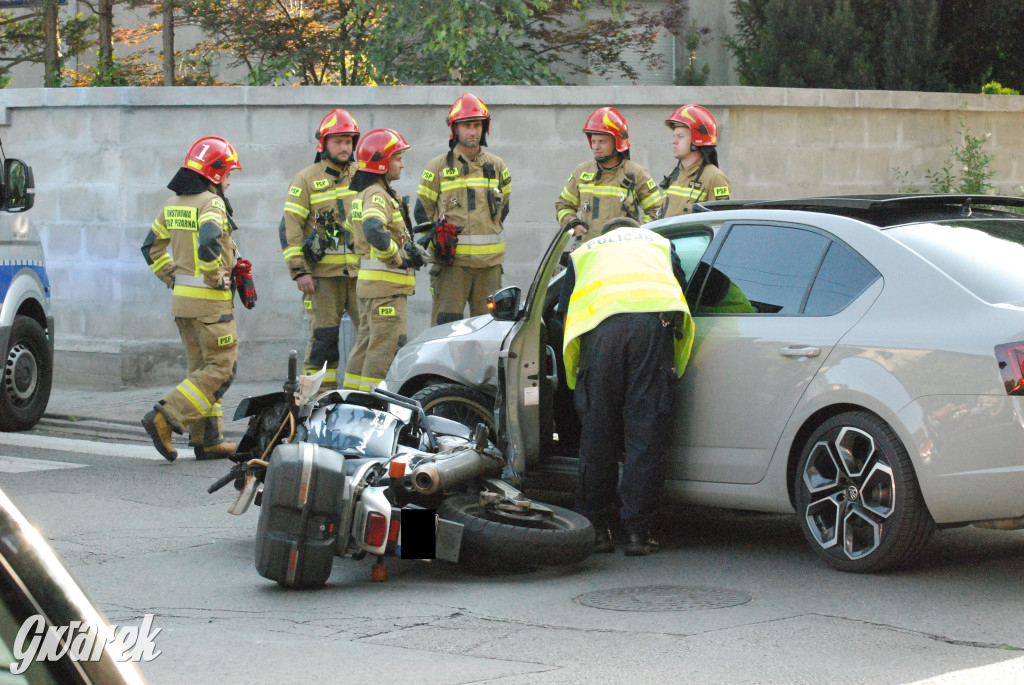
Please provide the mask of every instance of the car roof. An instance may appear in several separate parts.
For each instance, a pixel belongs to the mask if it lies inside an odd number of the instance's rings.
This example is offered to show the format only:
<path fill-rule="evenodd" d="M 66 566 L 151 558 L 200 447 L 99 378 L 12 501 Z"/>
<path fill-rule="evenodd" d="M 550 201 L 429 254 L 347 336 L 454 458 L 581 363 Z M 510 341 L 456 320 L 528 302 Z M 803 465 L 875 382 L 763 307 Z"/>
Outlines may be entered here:
<path fill-rule="evenodd" d="M 769 200 L 729 200 L 698 203 L 694 205 L 694 213 L 744 209 L 806 211 L 849 217 L 880 227 L 896 226 L 902 224 L 968 218 L 1001 218 L 1024 219 L 1021 214 L 998 209 L 999 207 L 1024 208 L 1024 198 L 1004 196 L 960 194 L 902 194 L 853 195 Z"/>

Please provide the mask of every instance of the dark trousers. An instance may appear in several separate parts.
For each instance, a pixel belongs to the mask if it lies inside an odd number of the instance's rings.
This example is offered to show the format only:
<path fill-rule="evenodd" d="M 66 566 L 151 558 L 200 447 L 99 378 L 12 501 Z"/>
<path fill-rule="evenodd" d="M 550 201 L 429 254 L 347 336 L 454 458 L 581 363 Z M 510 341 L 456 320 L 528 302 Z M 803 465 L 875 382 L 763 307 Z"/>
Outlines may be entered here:
<path fill-rule="evenodd" d="M 581 337 L 581 350 L 574 401 L 581 421 L 580 458 L 575 508 L 599 527 L 610 526 L 614 514 L 620 454 L 624 460 L 620 490 L 622 506 L 621 519 L 627 533 L 641 533 L 650 527 L 650 520 L 659 501 L 664 481 L 664 451 L 671 433 L 673 388 L 675 377 L 671 329 L 664 327 L 656 314 L 615 314 Z"/>

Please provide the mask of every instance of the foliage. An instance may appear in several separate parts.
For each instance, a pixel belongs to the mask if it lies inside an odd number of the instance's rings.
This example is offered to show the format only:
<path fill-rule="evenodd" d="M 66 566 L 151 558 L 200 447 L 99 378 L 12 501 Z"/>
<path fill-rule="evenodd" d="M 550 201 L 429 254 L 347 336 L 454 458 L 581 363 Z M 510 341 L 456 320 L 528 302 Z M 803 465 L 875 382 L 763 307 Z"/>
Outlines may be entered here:
<path fill-rule="evenodd" d="M 16 65 L 28 63 L 43 64 L 43 57 L 45 41 L 42 5 L 35 11 L 19 14 L 7 11 L 0 11 L 0 81 L 10 78 L 10 72 Z M 84 53 L 91 46 L 90 35 L 96 24 L 96 17 L 83 17 L 80 13 L 72 16 L 60 18 L 59 35 L 61 40 L 60 51 L 64 59 Z"/>
<path fill-rule="evenodd" d="M 698 49 L 711 40 L 707 36 L 710 32 L 709 27 L 698 27 L 696 20 L 694 18 L 689 29 L 681 37 L 684 41 L 688 55 L 686 68 L 676 76 L 675 85 L 706 85 L 710 71 L 710 65 L 706 63 L 701 67 L 697 67 Z"/>
<path fill-rule="evenodd" d="M 230 55 L 229 66 L 243 66 L 249 71 L 249 83 L 260 84 L 297 80 L 302 85 L 346 85 L 376 83 L 377 74 L 364 55 L 369 40 L 379 26 L 383 6 L 368 0 L 345 0 L 294 2 L 283 0 L 183 0 L 184 22 L 200 27 L 209 38 L 189 53 L 193 59 L 212 59 L 219 53 Z"/>
<path fill-rule="evenodd" d="M 987 194 L 995 188 L 991 181 L 995 173 L 991 166 L 994 156 L 984 151 L 983 147 L 992 135 L 988 132 L 980 136 L 973 135 L 964 120 L 960 119 L 958 132 L 960 142 L 950 142 L 950 157 L 938 171 L 928 169 L 924 175 L 929 182 L 929 189 L 935 193 Z M 909 172 L 897 168 L 893 170 L 897 178 L 900 192 L 917 192 L 917 188 L 909 181 Z"/>
<path fill-rule="evenodd" d="M 740 83 L 746 85 L 765 85 L 783 87 L 860 88 L 870 87 L 871 81 L 869 50 L 862 41 L 850 0 L 734 0 L 732 10 L 737 22 L 737 33 L 725 41 L 736 59 Z"/>
<path fill-rule="evenodd" d="M 1018 95 L 1020 94 L 1019 91 L 1011 88 L 1003 87 L 998 81 L 990 81 L 983 86 L 981 90 L 982 94 Z"/>
<path fill-rule="evenodd" d="M 736 20 L 737 32 L 725 42 L 736 58 L 740 82 L 746 85 L 836 88 L 860 88 L 976 92 L 987 82 L 995 79 L 1024 88 L 1024 33 L 1018 29 L 1024 22 L 1024 4 L 1018 0 L 994 0 L 959 2 L 944 0 L 733 0 L 731 11 Z"/>
<path fill-rule="evenodd" d="M 517 84 L 556 84 L 573 75 L 621 75 L 634 80 L 640 76 L 626 58 L 632 53 L 639 53 L 641 62 L 652 67 L 662 66 L 653 50 L 660 29 L 679 30 L 679 10 L 686 12 L 687 2 L 676 0 L 658 12 L 639 9 L 624 0 L 449 0 L 441 14 L 434 5 L 413 0 L 396 0 L 386 4 L 387 12 L 367 53 L 378 69 L 400 83 Z"/>

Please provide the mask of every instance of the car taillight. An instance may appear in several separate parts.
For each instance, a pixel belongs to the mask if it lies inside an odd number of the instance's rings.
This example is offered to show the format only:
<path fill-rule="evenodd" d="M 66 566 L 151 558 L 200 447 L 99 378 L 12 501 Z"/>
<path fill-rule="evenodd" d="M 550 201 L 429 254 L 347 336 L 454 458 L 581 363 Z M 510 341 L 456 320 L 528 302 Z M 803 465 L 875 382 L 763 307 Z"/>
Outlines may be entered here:
<path fill-rule="evenodd" d="M 1006 391 L 1008 395 L 1024 395 L 1024 342 L 1016 342 L 995 346 L 995 354 Z"/>
<path fill-rule="evenodd" d="M 386 534 L 388 529 L 386 517 L 378 512 L 370 512 L 367 517 L 364 538 L 364 542 L 369 546 L 374 547 L 378 547 L 384 544 Z"/>
<path fill-rule="evenodd" d="M 400 522 L 396 519 L 392 520 L 388 536 L 388 542 L 396 542 L 398 538 L 398 534 L 400 526 Z"/>

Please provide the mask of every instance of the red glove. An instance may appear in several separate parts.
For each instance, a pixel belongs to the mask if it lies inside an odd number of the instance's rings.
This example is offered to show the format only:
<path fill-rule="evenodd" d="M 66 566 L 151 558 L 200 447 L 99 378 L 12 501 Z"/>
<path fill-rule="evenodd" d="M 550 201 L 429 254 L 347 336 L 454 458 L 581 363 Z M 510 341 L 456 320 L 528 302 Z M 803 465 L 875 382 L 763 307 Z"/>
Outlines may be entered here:
<path fill-rule="evenodd" d="M 458 229 L 452 223 L 446 222 L 438 225 L 434 232 L 435 254 L 435 258 L 438 264 L 445 265 L 452 265 L 454 261 L 456 253 L 456 248 L 458 241 Z"/>
<path fill-rule="evenodd" d="M 252 266 L 250 261 L 243 259 L 239 259 L 234 267 L 232 271 L 232 280 L 242 303 L 245 308 L 251 309 L 255 306 L 257 299 L 257 295 L 253 279 L 251 273 Z"/>

